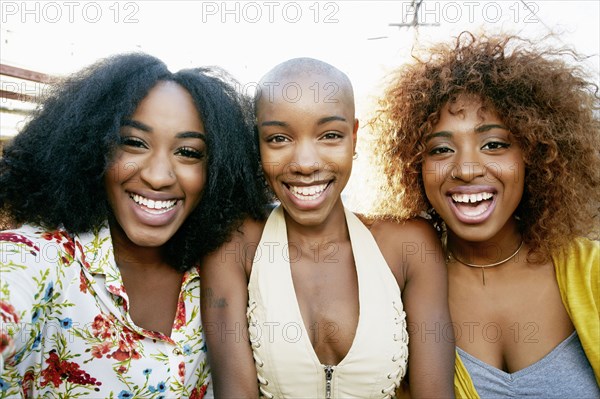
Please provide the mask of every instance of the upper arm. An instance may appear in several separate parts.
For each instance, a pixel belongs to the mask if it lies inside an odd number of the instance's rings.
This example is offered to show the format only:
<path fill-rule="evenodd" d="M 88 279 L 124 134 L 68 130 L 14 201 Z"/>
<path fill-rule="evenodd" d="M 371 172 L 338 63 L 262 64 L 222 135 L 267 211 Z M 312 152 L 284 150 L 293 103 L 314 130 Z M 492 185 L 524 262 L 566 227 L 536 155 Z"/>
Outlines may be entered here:
<path fill-rule="evenodd" d="M 403 233 L 404 237 L 402 249 L 402 266 L 405 278 L 405 283 L 403 291 L 403 298 L 407 312 L 411 311 L 408 318 L 420 323 L 424 321 L 437 323 L 438 321 L 449 322 L 448 293 L 448 283 L 447 270 L 441 244 L 433 228 L 426 222 L 422 220 L 415 220 L 406 224 L 406 229 Z M 435 327 L 444 327 L 439 324 Z"/>
<path fill-rule="evenodd" d="M 65 253 L 64 248 L 52 242 L 41 244 L 42 240 L 38 240 L 20 231 L 0 231 L 0 362 L 3 369 L 5 362 L 17 361 L 13 356 L 18 352 L 26 353 L 34 349 L 36 340 L 42 330 L 47 317 L 52 313 L 52 304 L 59 294 L 61 284 L 66 278 L 58 278 L 57 259 L 64 259 Z"/>
<path fill-rule="evenodd" d="M 248 324 L 246 316 L 248 297 L 247 285 L 249 269 L 245 267 L 252 257 L 252 253 L 247 253 L 255 238 L 256 227 L 249 222 L 233 235 L 232 239 L 204 259 L 201 268 L 201 304 L 203 325 L 216 398 L 238 397 L 243 398 L 258 397 L 257 377 L 248 335 Z"/>
<path fill-rule="evenodd" d="M 409 385 L 412 398 L 427 397 L 453 397 L 454 358 L 455 354 L 454 337 L 448 303 L 448 285 L 447 272 L 441 244 L 433 228 L 425 220 L 411 220 L 401 224 L 389 223 L 387 227 L 387 258 L 402 290 L 402 298 L 407 317 L 407 328 L 409 335 Z"/>
<path fill-rule="evenodd" d="M 414 244 L 406 255 L 406 279 L 403 295 L 407 316 L 409 335 L 409 382 L 411 397 L 454 397 L 453 384 L 455 351 L 454 332 L 451 322 L 448 301 L 448 284 L 447 271 L 441 244 L 434 230 L 427 222 L 421 220 L 412 222 L 410 237 L 415 237 Z"/>

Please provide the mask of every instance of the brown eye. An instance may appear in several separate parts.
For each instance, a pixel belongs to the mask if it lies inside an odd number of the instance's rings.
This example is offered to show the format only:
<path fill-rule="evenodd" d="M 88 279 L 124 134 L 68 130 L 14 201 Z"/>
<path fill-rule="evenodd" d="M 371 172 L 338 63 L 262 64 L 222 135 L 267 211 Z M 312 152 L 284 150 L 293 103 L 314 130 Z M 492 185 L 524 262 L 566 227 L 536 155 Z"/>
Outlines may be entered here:
<path fill-rule="evenodd" d="M 269 137 L 267 140 L 267 142 L 279 143 L 287 141 L 289 141 L 286 136 L 280 135 L 276 135 Z"/>
<path fill-rule="evenodd" d="M 428 152 L 429 155 L 433 155 L 444 154 L 449 153 L 454 151 L 448 147 L 439 146 L 432 149 Z"/>
<path fill-rule="evenodd" d="M 119 142 L 119 144 L 123 146 L 127 146 L 139 148 L 145 148 L 147 147 L 144 141 L 138 138 L 129 136 L 125 136 L 127 137 L 120 137 Z"/>
<path fill-rule="evenodd" d="M 329 140 L 341 138 L 343 137 L 342 135 L 336 132 L 329 132 L 325 134 L 324 134 L 322 138 L 325 139 Z"/>
<path fill-rule="evenodd" d="M 200 159 L 204 158 L 204 153 L 195 149 L 191 147 L 183 147 L 179 149 L 178 149 L 176 153 L 174 154 L 189 158 Z"/>
<path fill-rule="evenodd" d="M 511 147 L 509 143 L 494 141 L 492 142 L 487 143 L 481 148 L 484 150 L 494 150 L 507 148 Z"/>

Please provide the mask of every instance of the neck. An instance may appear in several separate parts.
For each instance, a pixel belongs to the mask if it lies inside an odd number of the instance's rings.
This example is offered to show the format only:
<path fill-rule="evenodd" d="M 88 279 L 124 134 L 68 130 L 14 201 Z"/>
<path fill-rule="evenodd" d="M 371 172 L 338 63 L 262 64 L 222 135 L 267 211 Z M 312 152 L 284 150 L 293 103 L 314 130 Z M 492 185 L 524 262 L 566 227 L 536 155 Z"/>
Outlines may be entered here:
<path fill-rule="evenodd" d="M 349 240 L 349 234 L 343 206 L 340 200 L 322 223 L 315 225 L 303 225 L 295 221 L 284 211 L 287 229 L 288 241 L 302 247 L 318 245 L 323 245 L 342 242 Z"/>
<path fill-rule="evenodd" d="M 451 231 L 448 232 L 447 252 L 453 255 L 455 259 L 465 264 L 478 265 L 491 265 L 504 260 L 512 260 L 511 256 L 517 251 L 522 248 L 522 237 L 515 223 L 508 223 L 495 237 L 482 241 L 471 241 L 463 239 Z"/>
<path fill-rule="evenodd" d="M 163 247 L 144 247 L 137 245 L 130 240 L 118 224 L 109 222 L 113 246 L 115 261 L 118 267 L 121 269 L 126 267 L 130 269 L 141 269 L 146 270 L 171 268 L 164 258 Z"/>

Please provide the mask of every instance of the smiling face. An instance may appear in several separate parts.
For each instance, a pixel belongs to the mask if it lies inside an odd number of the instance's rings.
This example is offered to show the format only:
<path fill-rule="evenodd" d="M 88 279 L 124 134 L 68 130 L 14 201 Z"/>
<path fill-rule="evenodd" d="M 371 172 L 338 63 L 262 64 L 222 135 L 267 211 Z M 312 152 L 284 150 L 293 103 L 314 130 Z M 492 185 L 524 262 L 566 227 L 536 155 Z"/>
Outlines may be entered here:
<path fill-rule="evenodd" d="M 454 103 L 448 103 L 441 109 L 439 121 L 424 139 L 426 147 L 422 172 L 426 195 L 431 204 L 443 219 L 451 233 L 466 241 L 481 242 L 492 239 L 503 231 L 513 233 L 516 229 L 516 224 L 512 216 L 521 200 L 524 188 L 524 165 L 522 152 L 514 138 L 498 116 L 493 111 L 482 108 L 481 102 L 469 97 L 462 96 Z"/>
<path fill-rule="evenodd" d="M 257 121 L 262 165 L 266 178 L 288 215 L 296 222 L 305 226 L 315 226 L 324 222 L 336 206 L 341 207 L 341 193 L 350 177 L 358 123 L 354 117 L 353 97 L 347 90 L 325 76 L 314 75 L 312 76 L 278 81 L 279 85 L 269 92 L 264 91 L 257 103 Z"/>
<path fill-rule="evenodd" d="M 170 81 L 162 81 L 152 88 L 120 130 L 120 143 L 104 179 L 105 186 L 116 224 L 111 222 L 111 231 L 120 238 L 142 247 L 156 247 L 165 244 L 176 232 L 199 203 L 206 179 L 206 148 L 204 127 L 190 94 L 182 86 Z"/>

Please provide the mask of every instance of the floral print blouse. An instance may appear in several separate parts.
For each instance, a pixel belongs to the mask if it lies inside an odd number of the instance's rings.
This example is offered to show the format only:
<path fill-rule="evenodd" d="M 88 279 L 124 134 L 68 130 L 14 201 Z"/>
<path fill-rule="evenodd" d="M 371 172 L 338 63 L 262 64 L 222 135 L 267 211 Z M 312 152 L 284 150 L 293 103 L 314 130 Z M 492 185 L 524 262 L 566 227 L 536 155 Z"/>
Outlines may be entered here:
<path fill-rule="evenodd" d="M 0 232 L 0 398 L 148 398 L 203 398 L 206 393 L 210 377 L 200 316 L 200 280 L 198 268 L 194 268 L 184 274 L 174 325 L 170 338 L 159 332 L 149 331 L 135 325 L 128 312 L 128 297 L 114 259 L 112 241 L 107 225 L 95 232 L 72 236 L 61 230 L 50 232 L 31 226 L 24 226 L 17 230 Z"/>

